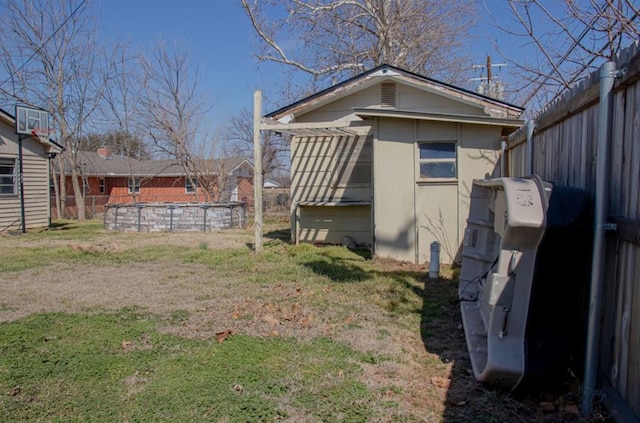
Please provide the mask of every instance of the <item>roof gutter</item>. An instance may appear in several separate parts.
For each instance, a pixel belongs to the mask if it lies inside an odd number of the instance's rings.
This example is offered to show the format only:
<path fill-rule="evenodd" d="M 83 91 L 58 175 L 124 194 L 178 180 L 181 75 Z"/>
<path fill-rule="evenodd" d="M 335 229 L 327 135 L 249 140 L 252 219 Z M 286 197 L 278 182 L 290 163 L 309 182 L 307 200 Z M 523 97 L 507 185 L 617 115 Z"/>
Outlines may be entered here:
<path fill-rule="evenodd" d="M 437 113 L 430 113 L 410 111 L 378 109 L 362 108 L 354 108 L 353 110 L 357 116 L 362 118 L 377 117 L 399 118 L 448 122 L 487 125 L 517 128 L 521 127 L 524 121 L 520 119 L 512 119 L 467 115 L 460 115 Z"/>

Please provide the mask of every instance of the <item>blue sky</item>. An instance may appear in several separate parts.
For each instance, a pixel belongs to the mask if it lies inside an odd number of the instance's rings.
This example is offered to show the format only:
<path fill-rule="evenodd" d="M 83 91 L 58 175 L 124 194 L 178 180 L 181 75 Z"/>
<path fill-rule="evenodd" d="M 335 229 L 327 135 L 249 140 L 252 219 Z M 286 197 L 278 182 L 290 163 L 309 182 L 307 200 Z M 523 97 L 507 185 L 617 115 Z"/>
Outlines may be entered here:
<path fill-rule="evenodd" d="M 225 119 L 244 108 L 252 108 L 254 89 L 263 89 L 267 96 L 283 83 L 287 75 L 280 66 L 273 64 L 258 64 L 252 53 L 252 28 L 241 7 L 238 0 L 98 0 L 95 5 L 98 16 L 99 35 L 105 43 L 118 38 L 125 40 L 134 48 L 149 48 L 159 36 L 168 41 L 178 38 L 191 49 L 194 64 L 200 66 L 203 95 L 213 100 L 210 124 L 216 126 L 224 123 Z M 524 50 L 515 45 L 513 40 L 500 34 L 482 19 L 489 20 L 492 13 L 498 19 L 507 19 L 506 2 L 499 0 L 477 0 L 477 8 L 481 21 L 474 30 L 475 36 L 469 40 L 462 54 L 467 54 L 475 64 L 486 64 L 486 54 L 491 55 L 495 64 L 503 61 L 492 47 L 492 41 L 500 40 L 501 48 L 509 54 L 527 54 Z M 509 67 L 499 70 L 495 69 L 494 74 L 503 80 L 508 80 L 510 71 Z M 263 108 L 265 113 L 281 106 L 266 103 Z M 473 88 L 475 82 L 464 88 Z M 480 76 L 481 71 L 477 70 L 475 76 Z"/>
<path fill-rule="evenodd" d="M 128 42 L 132 48 L 149 48 L 159 36 L 166 40 L 180 39 L 191 49 L 193 64 L 200 66 L 202 94 L 213 99 L 213 111 L 215 116 L 222 118 L 234 113 L 245 107 L 252 107 L 253 91 L 269 83 L 274 76 L 258 70 L 258 64 L 251 54 L 251 28 L 239 3 L 232 0 L 104 0 L 96 5 L 99 18 L 98 24 L 101 38 L 108 39 L 118 37 Z"/>

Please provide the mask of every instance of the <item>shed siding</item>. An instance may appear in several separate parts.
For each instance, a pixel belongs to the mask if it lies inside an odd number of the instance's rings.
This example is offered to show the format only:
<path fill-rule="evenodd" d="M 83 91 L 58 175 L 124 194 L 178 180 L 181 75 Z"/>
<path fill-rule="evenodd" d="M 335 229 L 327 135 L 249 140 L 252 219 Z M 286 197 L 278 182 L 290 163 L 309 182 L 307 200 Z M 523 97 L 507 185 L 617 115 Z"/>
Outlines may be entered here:
<path fill-rule="evenodd" d="M 374 148 L 374 169 L 375 191 L 374 201 L 376 254 L 384 257 L 408 261 L 415 261 L 415 211 L 414 211 L 416 175 L 415 162 L 415 143 L 416 123 L 412 120 L 386 119 L 378 119 L 377 137 Z"/>
<path fill-rule="evenodd" d="M 330 206 L 326 207 L 320 206 L 305 206 L 300 208 L 300 225 L 299 236 L 301 241 L 335 244 L 340 244 L 345 236 L 353 238 L 356 242 L 370 244 L 371 242 L 371 210 L 370 206 L 352 206 L 340 207 Z"/>
<path fill-rule="evenodd" d="M 483 108 L 462 103 L 446 97 L 436 94 L 419 91 L 412 87 L 401 84 L 397 84 L 398 100 L 398 109 L 420 112 L 429 112 L 447 114 L 473 115 L 480 116 L 485 114 Z"/>
<path fill-rule="evenodd" d="M 469 115 L 480 116 L 484 115 L 484 108 L 462 103 L 434 93 L 425 92 L 405 84 L 397 83 L 397 104 L 396 109 L 419 112 Z M 353 114 L 353 108 L 380 107 L 380 85 L 376 84 L 344 98 L 335 101 L 303 115 L 296 122 L 316 122 L 346 120 L 362 120 Z"/>
<path fill-rule="evenodd" d="M 362 90 L 347 97 L 338 100 L 307 113 L 296 121 L 303 122 L 317 122 L 343 120 L 360 120 L 353 112 L 353 107 L 371 107 L 379 104 L 378 89 L 377 85 Z"/>
<path fill-rule="evenodd" d="M 430 244 L 434 241 L 440 242 L 442 250 L 441 259 L 448 263 L 457 257 L 468 216 L 472 181 L 495 173 L 498 163 L 501 128 L 478 125 L 468 125 L 452 123 L 405 120 L 379 119 L 378 138 L 375 145 L 375 199 L 376 253 L 386 257 L 423 263 L 429 260 Z M 425 141 L 452 141 L 456 143 L 458 181 L 439 181 L 422 182 L 418 180 L 419 174 L 417 167 L 419 153 L 416 143 Z"/>
<path fill-rule="evenodd" d="M 458 205 L 459 221 L 457 246 L 461 245 L 469 213 L 471 187 L 474 179 L 481 179 L 489 175 L 493 177 L 499 176 L 499 168 L 501 128 L 481 125 L 460 125 L 460 141 L 458 151 Z"/>
<path fill-rule="evenodd" d="M 340 243 L 345 236 L 350 236 L 358 242 L 371 244 L 371 210 L 369 206 L 352 206 L 348 207 L 297 205 L 301 202 L 324 202 L 339 203 L 370 202 L 372 194 L 371 171 L 371 152 L 372 138 L 365 136 L 328 136 L 326 137 L 296 137 L 292 140 L 291 151 L 291 172 L 293 176 L 291 186 L 291 206 L 293 234 L 297 234 L 297 241 L 310 242 Z M 296 233 L 296 223 L 300 225 Z"/>

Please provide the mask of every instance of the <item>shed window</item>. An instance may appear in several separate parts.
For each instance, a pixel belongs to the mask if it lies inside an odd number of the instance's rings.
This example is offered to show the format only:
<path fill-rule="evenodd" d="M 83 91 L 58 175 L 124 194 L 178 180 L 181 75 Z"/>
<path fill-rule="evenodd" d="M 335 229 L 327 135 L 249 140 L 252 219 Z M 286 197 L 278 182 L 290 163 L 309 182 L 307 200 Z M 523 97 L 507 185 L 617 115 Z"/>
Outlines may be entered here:
<path fill-rule="evenodd" d="M 104 178 L 100 178 L 99 181 L 99 193 L 101 194 L 105 194 L 105 180 Z"/>
<path fill-rule="evenodd" d="M 7 158 L 0 158 L 0 195 L 16 195 L 16 160 Z"/>
<path fill-rule="evenodd" d="M 136 193 L 140 193 L 140 179 L 135 178 L 137 179 L 129 179 L 128 186 L 128 193 L 131 194 Z"/>
<path fill-rule="evenodd" d="M 198 186 L 198 182 L 196 179 L 192 179 L 187 177 L 185 180 L 185 189 L 186 193 L 195 193 Z"/>
<path fill-rule="evenodd" d="M 456 146 L 455 142 L 425 142 L 419 144 L 419 165 L 420 179 L 453 179 L 457 177 L 456 154 Z"/>

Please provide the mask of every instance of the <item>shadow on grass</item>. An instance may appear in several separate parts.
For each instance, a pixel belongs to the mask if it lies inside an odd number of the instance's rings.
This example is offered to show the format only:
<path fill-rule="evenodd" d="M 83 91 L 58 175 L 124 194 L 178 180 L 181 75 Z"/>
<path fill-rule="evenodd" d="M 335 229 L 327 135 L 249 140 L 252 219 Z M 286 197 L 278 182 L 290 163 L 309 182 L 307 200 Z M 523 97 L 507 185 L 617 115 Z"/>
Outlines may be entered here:
<path fill-rule="evenodd" d="M 426 354 L 434 356 L 441 364 L 425 370 L 426 379 L 422 382 L 425 390 L 444 390 L 442 417 L 443 422 L 572 422 L 608 421 L 604 420 L 584 420 L 575 414 L 558 411 L 547 412 L 540 407 L 546 400 L 553 404 L 559 397 L 548 398 L 542 393 L 521 395 L 517 396 L 479 384 L 473 376 L 465 341 L 459 307 L 456 301 L 457 293 L 457 279 L 455 275 L 451 278 L 429 278 L 428 273 L 423 267 L 405 263 L 382 261 L 385 270 L 363 270 L 360 259 L 352 255 L 340 255 L 334 250 L 314 257 L 302 264 L 317 274 L 328 278 L 335 283 L 356 283 L 370 281 L 380 276 L 394 280 L 385 291 L 379 292 L 388 312 L 420 313 L 420 335 Z M 442 365 L 449 368 L 448 376 L 443 378 Z M 429 409 L 434 404 L 425 404 L 425 409 Z M 416 302 L 421 306 L 415 307 Z"/>
<path fill-rule="evenodd" d="M 287 242 L 290 241 L 291 235 L 290 229 L 288 228 L 284 228 L 286 229 L 272 230 L 263 234 L 263 237 L 266 238 L 273 240 L 279 240 Z"/>
<path fill-rule="evenodd" d="M 74 229 L 75 227 L 70 225 L 69 223 L 52 223 L 48 228 L 49 230 L 62 231 Z"/>
<path fill-rule="evenodd" d="M 371 273 L 363 269 L 360 265 L 361 261 L 353 258 L 350 254 L 354 254 L 365 260 L 371 260 L 371 255 L 369 249 L 358 249 L 354 250 L 348 250 L 351 257 L 347 256 L 335 256 L 334 254 L 323 252 L 320 253 L 321 258 L 308 261 L 302 264 L 317 274 L 328 278 L 335 282 L 359 282 L 367 280 L 373 277 Z"/>
<path fill-rule="evenodd" d="M 359 267 L 358 266 L 340 262 L 339 260 L 332 259 L 330 260 L 317 260 L 306 262 L 303 265 L 319 275 L 327 277 L 335 282 L 360 282 L 371 278 L 370 274 Z"/>

